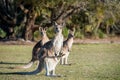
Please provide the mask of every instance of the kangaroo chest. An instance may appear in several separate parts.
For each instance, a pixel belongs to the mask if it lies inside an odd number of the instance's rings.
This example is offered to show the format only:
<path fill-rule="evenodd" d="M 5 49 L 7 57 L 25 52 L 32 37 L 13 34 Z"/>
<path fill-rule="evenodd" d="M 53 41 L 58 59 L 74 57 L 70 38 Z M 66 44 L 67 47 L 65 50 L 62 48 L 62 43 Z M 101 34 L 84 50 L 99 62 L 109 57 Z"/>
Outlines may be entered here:
<path fill-rule="evenodd" d="M 70 38 L 64 41 L 64 45 L 63 46 L 68 48 L 70 50 L 72 46 L 73 42 L 73 38 Z"/>
<path fill-rule="evenodd" d="M 42 45 L 43 45 L 50 40 L 46 37 L 42 39 Z"/>
<path fill-rule="evenodd" d="M 55 52 L 58 51 L 58 53 L 61 49 L 63 45 L 63 36 L 61 35 L 56 37 L 55 38 L 54 43 L 53 44 Z"/>
<path fill-rule="evenodd" d="M 73 38 L 72 38 L 68 41 L 67 45 L 68 43 L 69 50 L 72 46 L 73 42 Z"/>

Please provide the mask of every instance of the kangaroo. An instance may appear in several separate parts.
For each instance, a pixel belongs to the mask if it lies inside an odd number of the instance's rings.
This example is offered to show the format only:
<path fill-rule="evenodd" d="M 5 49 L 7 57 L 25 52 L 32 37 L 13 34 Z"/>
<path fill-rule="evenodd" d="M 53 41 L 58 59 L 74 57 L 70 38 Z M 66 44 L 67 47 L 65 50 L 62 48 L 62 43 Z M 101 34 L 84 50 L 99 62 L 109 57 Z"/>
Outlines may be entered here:
<path fill-rule="evenodd" d="M 62 51 L 64 55 L 64 57 L 63 55 L 60 61 L 60 64 L 63 64 L 61 65 L 66 64 L 64 65 L 68 64 L 68 57 L 73 43 L 74 34 L 75 30 L 73 29 L 74 30 L 69 30 L 68 38 L 63 42 L 63 46 Z"/>
<path fill-rule="evenodd" d="M 32 58 L 30 62 L 23 66 L 14 67 L 17 68 L 24 68 L 22 69 L 30 68 L 33 64 L 35 61 L 39 60 L 38 57 L 38 53 L 43 45 L 50 40 L 49 39 L 47 36 L 46 31 L 46 29 L 45 28 L 39 27 L 39 30 L 42 37 L 40 41 L 36 43 L 34 47 L 33 46 L 32 54 Z"/>
<path fill-rule="evenodd" d="M 38 68 L 34 71 L 30 73 L 32 74 L 36 74 L 42 71 L 43 69 L 44 67 L 46 71 L 46 76 L 58 76 L 55 74 L 55 70 L 56 66 L 60 60 L 61 55 L 60 55 L 63 44 L 63 38 L 62 31 L 63 25 L 58 25 L 56 22 L 54 25 L 55 35 L 55 37 L 54 38 L 43 45 L 42 49 L 40 49 L 39 54 L 39 63 Z"/>

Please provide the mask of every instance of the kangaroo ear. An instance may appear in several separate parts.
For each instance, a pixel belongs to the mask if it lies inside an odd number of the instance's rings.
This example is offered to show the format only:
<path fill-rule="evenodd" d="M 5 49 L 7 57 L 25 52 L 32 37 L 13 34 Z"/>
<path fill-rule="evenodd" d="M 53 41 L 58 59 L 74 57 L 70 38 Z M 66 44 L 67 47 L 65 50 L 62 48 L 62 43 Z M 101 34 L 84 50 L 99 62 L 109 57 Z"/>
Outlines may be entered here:
<path fill-rule="evenodd" d="M 39 31 L 42 31 L 43 28 L 41 27 L 39 27 Z"/>
<path fill-rule="evenodd" d="M 73 34 L 73 36 L 75 32 L 75 28 L 71 28 L 70 30 L 69 28 L 69 33 Z"/>
<path fill-rule="evenodd" d="M 63 28 L 65 26 L 65 22 L 63 22 L 62 25 Z"/>
<path fill-rule="evenodd" d="M 44 30 L 46 31 L 48 28 L 49 27 L 45 27 Z"/>
<path fill-rule="evenodd" d="M 57 26 L 58 25 L 57 22 L 52 23 L 55 25 L 53 26 Z"/>
<path fill-rule="evenodd" d="M 75 32 L 75 27 L 74 28 L 73 26 L 72 31 Z"/>

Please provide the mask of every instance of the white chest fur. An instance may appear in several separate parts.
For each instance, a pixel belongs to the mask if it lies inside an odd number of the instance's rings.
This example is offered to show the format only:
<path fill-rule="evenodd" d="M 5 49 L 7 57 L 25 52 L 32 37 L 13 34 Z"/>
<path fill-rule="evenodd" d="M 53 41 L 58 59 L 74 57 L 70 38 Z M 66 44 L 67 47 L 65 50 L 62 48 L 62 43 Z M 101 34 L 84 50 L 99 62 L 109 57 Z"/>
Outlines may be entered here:
<path fill-rule="evenodd" d="M 53 45 L 54 47 L 55 52 L 58 54 L 60 53 L 58 52 L 60 52 L 63 45 L 63 35 L 58 35 L 60 36 L 55 37 Z"/>

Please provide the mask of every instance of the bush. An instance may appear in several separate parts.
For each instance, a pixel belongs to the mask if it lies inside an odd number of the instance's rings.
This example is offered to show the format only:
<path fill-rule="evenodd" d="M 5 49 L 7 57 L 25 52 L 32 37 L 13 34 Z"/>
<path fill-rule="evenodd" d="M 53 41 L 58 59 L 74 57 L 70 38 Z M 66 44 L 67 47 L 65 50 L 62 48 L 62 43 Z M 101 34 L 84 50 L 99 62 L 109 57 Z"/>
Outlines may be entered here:
<path fill-rule="evenodd" d="M 105 38 L 106 36 L 104 32 L 103 31 L 99 29 L 98 32 L 99 39 L 100 38 Z"/>
<path fill-rule="evenodd" d="M 63 34 L 65 38 L 68 36 L 68 29 L 65 27 L 63 30 Z"/>
<path fill-rule="evenodd" d="M 76 31 L 75 34 L 75 38 L 85 39 L 83 38 L 85 37 L 83 33 L 79 31 Z"/>
<path fill-rule="evenodd" d="M 7 35 L 6 34 L 0 27 L 0 37 L 3 38 Z"/>

